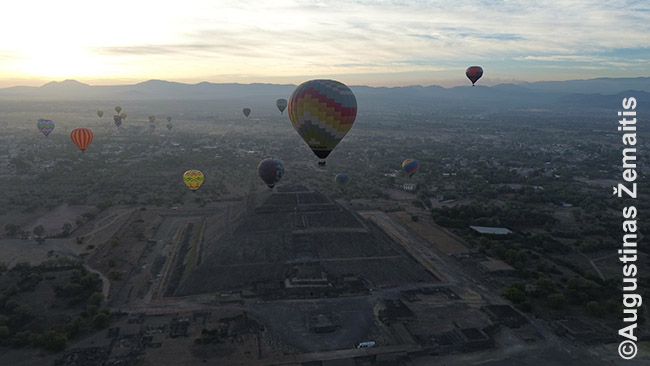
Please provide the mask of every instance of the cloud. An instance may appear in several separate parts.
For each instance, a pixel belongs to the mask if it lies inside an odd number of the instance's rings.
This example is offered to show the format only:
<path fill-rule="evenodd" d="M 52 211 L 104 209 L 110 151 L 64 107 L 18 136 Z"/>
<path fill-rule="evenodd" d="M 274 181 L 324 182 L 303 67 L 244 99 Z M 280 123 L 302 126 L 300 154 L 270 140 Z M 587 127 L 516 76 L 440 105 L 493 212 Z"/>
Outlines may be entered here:
<path fill-rule="evenodd" d="M 218 73 L 223 75 L 276 76 L 367 73 L 391 73 L 438 70 L 462 70 L 469 64 L 480 63 L 494 72 L 514 73 L 519 78 L 525 78 L 529 63 L 553 63 L 592 70 L 599 68 L 606 77 L 639 64 L 646 64 L 650 42 L 650 2 L 627 0 L 608 2 L 593 0 L 575 0 L 568 4 L 559 0 L 525 1 L 462 0 L 452 2 L 440 0 L 386 0 L 382 1 L 358 0 L 277 0 L 273 2 L 196 0 L 180 4 L 170 0 L 145 0 L 134 3 L 124 0 L 114 0 L 112 8 L 121 11 L 119 16 L 109 21 L 101 17 L 102 12 L 89 2 L 79 2 L 81 11 L 70 15 L 71 10 L 49 5 L 45 8 L 57 19 L 57 25 L 47 37 L 48 42 L 65 39 L 67 48 L 80 48 L 109 66 L 113 64 L 130 78 L 140 75 L 164 78 L 177 77 L 185 79 Z M 27 54 L 36 55 L 44 33 L 40 30 L 6 40 L 3 45 L 10 54 L 0 53 L 0 61 Z M 0 30 L 8 34 L 25 22 L 25 8 L 9 9 Z M 628 60 L 619 53 L 635 54 Z"/>

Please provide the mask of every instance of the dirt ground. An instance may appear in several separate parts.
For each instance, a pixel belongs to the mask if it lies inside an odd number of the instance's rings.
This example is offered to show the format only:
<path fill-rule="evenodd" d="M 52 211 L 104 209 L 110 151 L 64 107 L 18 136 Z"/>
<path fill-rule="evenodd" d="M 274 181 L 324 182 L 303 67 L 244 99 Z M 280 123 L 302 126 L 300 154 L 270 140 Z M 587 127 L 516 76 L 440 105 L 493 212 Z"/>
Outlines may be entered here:
<path fill-rule="evenodd" d="M 459 242 L 447 233 L 438 228 L 433 222 L 431 218 L 420 218 L 417 222 L 413 222 L 410 215 L 405 212 L 397 212 L 390 214 L 393 216 L 405 225 L 419 234 L 426 239 L 437 248 L 444 253 L 448 255 L 459 253 L 465 253 L 470 251 L 467 247 Z"/>
<path fill-rule="evenodd" d="M 45 234 L 56 234 L 62 232 L 62 227 L 65 223 L 69 223 L 73 225 L 73 229 L 76 226 L 75 221 L 84 213 L 96 210 L 96 208 L 92 206 L 69 206 L 68 204 L 64 204 L 59 206 L 53 210 L 46 213 L 24 226 L 25 229 L 31 232 L 35 226 L 42 225 L 45 229 Z"/>
<path fill-rule="evenodd" d="M 46 239 L 43 243 L 39 244 L 34 240 L 12 239 L 0 239 L 0 262 L 5 263 L 8 267 L 12 267 L 16 264 L 22 262 L 28 262 L 34 266 L 46 260 L 61 257 L 77 258 L 79 254 L 83 251 L 84 247 L 75 243 L 74 239 L 67 238 L 65 239 Z"/>

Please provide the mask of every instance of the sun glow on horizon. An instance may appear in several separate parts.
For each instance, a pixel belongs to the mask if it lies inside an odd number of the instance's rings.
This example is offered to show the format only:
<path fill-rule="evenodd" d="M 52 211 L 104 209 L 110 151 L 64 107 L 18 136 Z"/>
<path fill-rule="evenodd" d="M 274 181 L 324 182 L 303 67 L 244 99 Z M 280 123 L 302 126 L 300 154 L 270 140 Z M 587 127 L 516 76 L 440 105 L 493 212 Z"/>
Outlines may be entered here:
<path fill-rule="evenodd" d="M 116 79 L 126 81 L 157 79 L 181 81 L 300 83 L 304 78 L 343 75 L 355 84 L 395 86 L 414 84 L 458 85 L 466 82 L 462 73 L 467 66 L 475 64 L 485 65 L 484 84 L 514 80 L 529 81 L 646 75 L 650 49 L 650 5 L 624 0 L 616 8 L 595 0 L 578 1 L 569 8 L 555 2 L 528 3 L 524 2 L 471 2 L 455 4 L 442 1 L 412 2 L 377 1 L 372 3 L 342 1 L 278 0 L 272 4 L 248 1 L 237 2 L 198 0 L 184 3 L 168 0 L 115 0 L 109 3 L 80 0 L 25 0 L 4 5 L 0 30 L 5 36 L 0 46 L 0 86 L 9 86 L 17 80 L 25 80 L 30 84 L 53 79 L 76 79 L 94 84 Z M 480 8 L 480 15 L 467 17 Z"/>

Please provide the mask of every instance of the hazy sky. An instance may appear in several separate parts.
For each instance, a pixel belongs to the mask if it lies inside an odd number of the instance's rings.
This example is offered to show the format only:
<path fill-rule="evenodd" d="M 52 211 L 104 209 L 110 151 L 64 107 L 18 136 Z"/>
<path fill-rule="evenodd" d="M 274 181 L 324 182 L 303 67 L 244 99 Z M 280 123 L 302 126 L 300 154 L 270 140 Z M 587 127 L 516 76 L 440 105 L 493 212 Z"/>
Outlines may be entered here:
<path fill-rule="evenodd" d="M 184 82 L 242 82 L 299 83 L 311 78 L 330 77 L 351 84 L 386 86 L 421 84 L 465 85 L 464 69 L 471 65 L 482 65 L 486 72 L 480 83 L 487 85 L 512 81 L 560 80 L 599 77 L 650 76 L 650 1 L 585 1 L 509 1 L 484 0 L 462 1 L 323 1 L 279 0 L 270 1 L 160 0 L 7 0 L 2 3 L 0 29 L 0 87 L 19 85 L 40 85 L 48 81 L 71 78 L 91 84 L 124 84 L 156 79 Z"/>

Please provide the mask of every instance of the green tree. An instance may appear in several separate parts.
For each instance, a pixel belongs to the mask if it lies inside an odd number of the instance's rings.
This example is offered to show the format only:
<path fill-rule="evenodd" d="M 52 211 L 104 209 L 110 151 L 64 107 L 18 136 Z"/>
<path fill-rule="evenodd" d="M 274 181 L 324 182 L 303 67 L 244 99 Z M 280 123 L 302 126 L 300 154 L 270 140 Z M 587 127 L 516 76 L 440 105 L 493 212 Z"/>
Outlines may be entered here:
<path fill-rule="evenodd" d="M 86 320 L 81 316 L 77 316 L 64 327 L 64 330 L 70 338 L 74 337 L 76 335 L 83 329 L 86 327 Z"/>
<path fill-rule="evenodd" d="M 548 294 L 553 293 L 555 290 L 555 283 L 550 279 L 546 277 L 539 277 L 536 281 L 535 285 L 537 294 L 541 296 L 548 296 Z"/>
<path fill-rule="evenodd" d="M 36 235 L 39 239 L 45 232 L 45 230 L 43 226 L 41 225 L 37 225 L 33 230 L 34 235 Z"/>
<path fill-rule="evenodd" d="M 22 232 L 22 227 L 19 225 L 11 223 L 9 223 L 5 225 L 5 229 L 8 237 L 14 237 L 18 235 L 18 234 Z"/>
<path fill-rule="evenodd" d="M 109 320 L 109 316 L 106 314 L 102 312 L 100 312 L 100 313 L 94 316 L 92 320 L 93 325 L 95 328 L 102 329 L 108 327 Z"/>
<path fill-rule="evenodd" d="M 587 311 L 592 315 L 598 317 L 600 317 L 604 315 L 604 310 L 597 301 L 589 301 L 586 305 Z"/>
<path fill-rule="evenodd" d="M 62 351 L 66 348 L 67 344 L 67 338 L 64 333 L 60 333 L 54 330 L 46 331 L 35 337 L 33 341 L 34 345 L 46 348 L 46 349 L 51 351 L 58 352 Z"/>
<path fill-rule="evenodd" d="M 507 288 L 505 291 L 504 296 L 511 301 L 516 304 L 523 302 L 526 298 L 525 293 L 516 288 Z"/>
<path fill-rule="evenodd" d="M 565 296 L 559 293 L 554 293 L 547 296 L 547 302 L 548 306 L 554 309 L 561 309 L 565 307 L 567 302 Z"/>
<path fill-rule="evenodd" d="M 0 340 L 8 338 L 10 334 L 11 333 L 9 328 L 7 326 L 3 325 L 1 325 L 0 328 Z"/>
<path fill-rule="evenodd" d="M 72 229 L 72 224 L 68 223 L 64 223 L 62 227 L 62 235 L 64 236 L 68 236 L 70 233 Z"/>
<path fill-rule="evenodd" d="M 90 296 L 89 301 L 90 304 L 100 307 L 104 300 L 104 296 L 103 293 L 99 292 L 95 292 Z"/>

